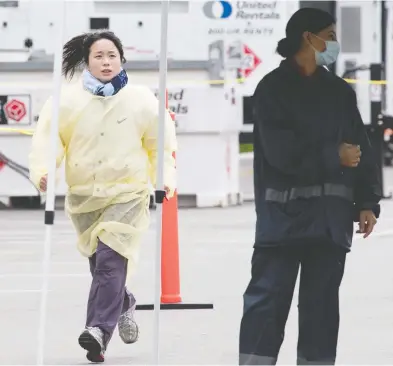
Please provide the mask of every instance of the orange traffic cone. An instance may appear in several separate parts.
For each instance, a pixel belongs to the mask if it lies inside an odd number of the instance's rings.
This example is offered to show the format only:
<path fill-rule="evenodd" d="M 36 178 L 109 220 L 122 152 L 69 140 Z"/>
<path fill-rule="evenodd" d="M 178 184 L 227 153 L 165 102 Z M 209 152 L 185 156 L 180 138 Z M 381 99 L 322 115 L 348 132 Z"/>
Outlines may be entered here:
<path fill-rule="evenodd" d="M 180 282 L 179 259 L 178 217 L 178 201 L 177 192 L 175 191 L 174 196 L 169 200 L 164 200 L 162 208 L 162 222 L 161 253 L 161 286 L 160 309 L 172 310 L 201 309 L 213 309 L 213 303 L 182 303 L 182 299 L 180 295 Z M 154 310 L 154 304 L 137 304 L 136 310 Z M 172 119 L 175 124 L 175 114 L 170 112 Z M 166 105 L 168 109 L 168 93 L 166 93 Z M 176 160 L 176 154 L 172 155 Z"/>
<path fill-rule="evenodd" d="M 180 294 L 180 281 L 179 258 L 178 222 L 178 205 L 177 192 L 175 191 L 174 195 L 169 201 L 165 200 L 163 204 L 163 210 L 162 225 L 163 229 L 162 234 L 162 246 L 161 269 L 161 303 L 178 303 L 182 301 Z M 168 109 L 168 93 L 166 93 L 166 106 Z M 175 115 L 172 111 L 171 114 L 172 119 L 175 123 Z M 176 160 L 175 152 L 173 155 Z"/>

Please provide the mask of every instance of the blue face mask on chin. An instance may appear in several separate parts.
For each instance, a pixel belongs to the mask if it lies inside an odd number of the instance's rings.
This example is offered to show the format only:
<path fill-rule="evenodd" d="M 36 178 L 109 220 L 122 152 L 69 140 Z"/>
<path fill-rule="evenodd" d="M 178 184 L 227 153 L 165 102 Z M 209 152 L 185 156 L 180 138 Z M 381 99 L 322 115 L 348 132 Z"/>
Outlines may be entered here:
<path fill-rule="evenodd" d="M 323 40 L 325 42 L 326 48 L 324 51 L 320 52 L 314 49 L 315 51 L 315 57 L 317 65 L 322 66 L 328 66 L 336 62 L 339 54 L 340 52 L 340 46 L 338 42 L 336 41 L 329 41 Z M 319 38 L 322 40 L 320 37 L 316 36 Z"/>

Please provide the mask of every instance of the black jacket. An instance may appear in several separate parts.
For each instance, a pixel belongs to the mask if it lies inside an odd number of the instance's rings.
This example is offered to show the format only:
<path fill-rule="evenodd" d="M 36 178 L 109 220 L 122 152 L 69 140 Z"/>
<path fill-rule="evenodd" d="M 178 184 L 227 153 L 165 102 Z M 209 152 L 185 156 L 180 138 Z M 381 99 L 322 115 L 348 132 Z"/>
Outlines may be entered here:
<path fill-rule="evenodd" d="M 371 209 L 378 218 L 380 209 L 381 190 L 376 163 L 366 131 L 357 107 L 356 94 L 346 82 L 321 66 L 312 77 L 306 77 L 301 75 L 291 61 L 286 60 L 260 81 L 253 96 L 254 110 L 254 178 L 257 221 L 255 246 L 267 246 L 308 241 L 327 241 L 336 243 L 349 249 L 352 243 L 353 223 L 358 220 L 360 210 Z M 361 161 L 357 168 L 341 167 L 338 150 L 342 142 L 360 145 L 362 153 Z"/>

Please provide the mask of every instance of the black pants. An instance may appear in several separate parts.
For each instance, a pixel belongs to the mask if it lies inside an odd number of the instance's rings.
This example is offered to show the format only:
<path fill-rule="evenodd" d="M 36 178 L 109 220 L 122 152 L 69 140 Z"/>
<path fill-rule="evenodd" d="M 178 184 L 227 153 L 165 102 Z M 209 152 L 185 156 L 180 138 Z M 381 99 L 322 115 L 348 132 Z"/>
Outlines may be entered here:
<path fill-rule="evenodd" d="M 335 364 L 339 324 L 339 289 L 343 275 L 346 255 L 345 249 L 333 245 L 315 245 L 292 246 L 284 246 L 271 248 L 255 248 L 252 259 L 252 277 L 244 295 L 244 311 L 241 323 L 240 334 L 239 365 L 275 365 L 284 337 L 284 331 L 293 296 L 294 289 L 299 269 L 301 267 L 298 307 L 299 315 L 299 330 L 297 352 L 297 364 Z"/>

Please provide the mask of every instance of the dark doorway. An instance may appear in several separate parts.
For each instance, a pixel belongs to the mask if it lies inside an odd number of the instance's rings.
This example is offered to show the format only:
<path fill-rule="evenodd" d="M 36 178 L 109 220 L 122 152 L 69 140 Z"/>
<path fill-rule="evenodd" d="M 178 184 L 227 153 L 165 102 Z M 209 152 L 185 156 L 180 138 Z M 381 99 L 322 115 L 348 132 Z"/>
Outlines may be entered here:
<path fill-rule="evenodd" d="M 90 18 L 90 30 L 109 29 L 109 18 Z"/>

